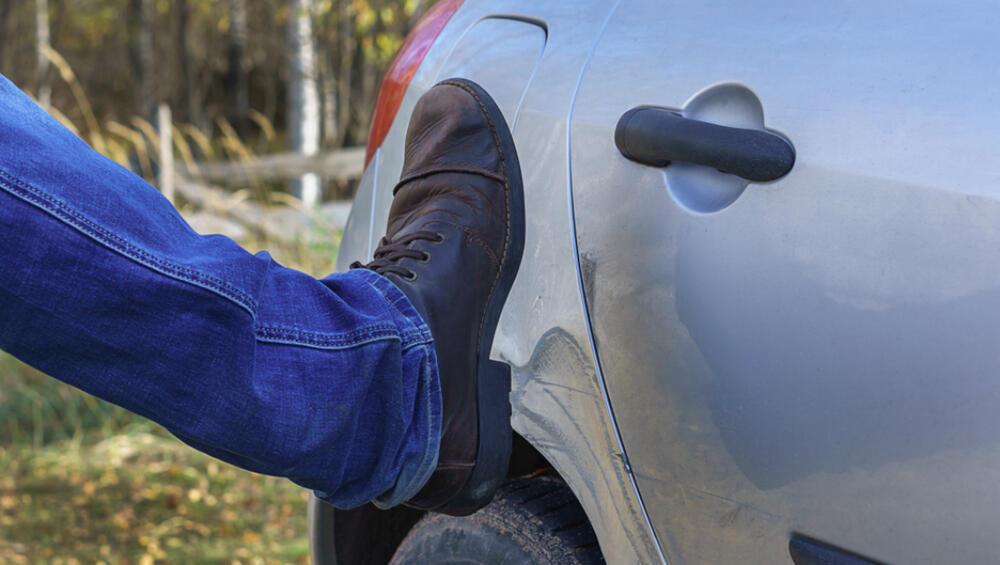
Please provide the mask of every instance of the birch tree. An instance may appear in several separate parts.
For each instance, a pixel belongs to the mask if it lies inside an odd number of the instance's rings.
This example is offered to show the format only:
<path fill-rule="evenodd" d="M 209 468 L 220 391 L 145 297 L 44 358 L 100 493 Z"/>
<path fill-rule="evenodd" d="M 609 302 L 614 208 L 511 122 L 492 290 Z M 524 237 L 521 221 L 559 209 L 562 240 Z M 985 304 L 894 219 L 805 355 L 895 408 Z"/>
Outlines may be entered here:
<path fill-rule="evenodd" d="M 290 0 L 291 4 L 287 32 L 290 75 L 288 83 L 288 122 L 291 150 L 306 155 L 315 155 L 319 148 L 321 116 L 318 90 L 317 86 L 315 44 L 312 31 L 313 0 Z M 292 190 L 306 206 L 312 207 L 318 204 L 320 193 L 320 178 L 314 174 L 306 174 L 292 181 Z"/>
<path fill-rule="evenodd" d="M 48 109 L 51 104 L 51 86 L 49 78 L 49 64 L 48 51 L 50 47 L 50 32 L 48 6 L 47 0 L 35 0 L 35 7 L 37 70 L 36 68 L 38 102 L 44 108 Z"/>

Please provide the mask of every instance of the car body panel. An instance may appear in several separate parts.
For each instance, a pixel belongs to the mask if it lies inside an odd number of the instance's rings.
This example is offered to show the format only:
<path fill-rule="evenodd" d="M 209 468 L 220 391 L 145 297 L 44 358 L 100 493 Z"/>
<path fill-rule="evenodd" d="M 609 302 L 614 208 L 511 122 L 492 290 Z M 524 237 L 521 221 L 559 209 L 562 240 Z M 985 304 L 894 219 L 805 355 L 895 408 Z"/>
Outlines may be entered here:
<path fill-rule="evenodd" d="M 346 269 L 352 261 L 370 257 L 379 236 L 384 232 L 394 184 L 401 170 L 406 126 L 415 101 L 439 80 L 458 75 L 484 84 L 512 124 L 524 181 L 527 216 L 525 255 L 498 326 L 492 356 L 513 365 L 512 426 L 548 459 L 576 494 L 591 520 L 605 556 L 610 563 L 654 563 L 663 559 L 642 508 L 632 476 L 628 471 L 597 373 L 577 276 L 566 163 L 568 111 L 585 61 L 614 2 L 606 1 L 528 5 L 522 1 L 466 1 L 445 27 L 414 76 L 385 140 L 367 167 L 338 256 L 338 269 Z M 476 33 L 486 25 L 529 41 L 490 48 L 495 36 Z M 537 33 L 518 26 L 528 26 L 544 31 L 544 51 L 537 48 Z M 498 75 L 512 76 L 525 85 L 497 84 Z M 525 61 L 534 57 L 531 73 L 524 73 Z M 314 530 L 328 531 L 329 526 L 312 523 Z M 329 520 L 329 513 L 314 512 L 318 519 Z"/>
<path fill-rule="evenodd" d="M 669 563 L 787 563 L 789 534 L 802 533 L 889 563 L 983 563 L 1000 556 L 1000 490 L 1000 381 L 995 377 L 1000 366 L 1000 183 L 1000 63 L 995 38 L 1000 9 L 996 3 L 706 2 L 683 4 L 622 0 L 584 73 L 572 120 L 572 185 L 581 274 L 595 343 L 628 458 Z M 795 146 L 798 160 L 789 176 L 770 184 L 751 184 L 730 204 L 707 212 L 689 207 L 668 172 L 627 161 L 616 150 L 613 134 L 619 115 L 642 103 L 681 109 L 698 93 L 719 84 L 752 92 L 762 104 L 766 126 L 786 136 Z"/>
<path fill-rule="evenodd" d="M 467 0 L 441 33 L 413 79 L 387 138 L 364 173 L 337 265 L 369 257 L 386 221 L 410 110 L 418 97 L 440 79 L 459 75 L 485 84 L 509 119 L 522 164 L 528 220 L 524 260 L 499 325 L 492 355 L 513 365 L 513 427 L 550 460 L 580 499 L 610 563 L 789 563 L 788 538 L 798 532 L 889 563 L 993 562 L 1000 549 L 994 531 L 1000 522 L 1000 428 L 997 415 L 1000 320 L 1000 159 L 1000 74 L 994 37 L 1000 9 L 995 3 L 709 2 L 665 5 L 653 0 L 614 0 L 540 3 L 521 0 Z M 762 109 L 764 125 L 789 139 L 798 161 L 789 176 L 770 184 L 731 183 L 728 175 L 678 163 L 661 170 L 626 161 L 615 148 L 613 133 L 619 115 L 641 103 L 686 110 L 712 95 L 717 106 L 700 117 L 730 125 Z"/>
<path fill-rule="evenodd" d="M 376 182 L 378 177 L 379 156 L 377 153 L 366 168 L 359 182 L 353 203 L 340 244 L 337 259 L 337 271 L 342 272 L 347 270 L 352 262 L 370 260 L 372 253 L 371 245 L 374 238 L 372 231 L 374 210 L 373 206 Z"/>

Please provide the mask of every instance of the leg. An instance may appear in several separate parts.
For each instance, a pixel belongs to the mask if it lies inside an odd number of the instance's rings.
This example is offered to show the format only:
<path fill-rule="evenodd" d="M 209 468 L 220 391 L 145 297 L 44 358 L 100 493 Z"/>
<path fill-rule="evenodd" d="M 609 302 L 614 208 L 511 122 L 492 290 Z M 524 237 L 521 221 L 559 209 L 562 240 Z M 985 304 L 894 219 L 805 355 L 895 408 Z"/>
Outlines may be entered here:
<path fill-rule="evenodd" d="M 286 476 L 340 507 L 352 507 L 376 498 L 389 506 L 413 496 L 435 467 L 442 414 L 436 359 L 430 332 L 407 298 L 392 283 L 374 272 L 359 270 L 318 280 L 276 264 L 267 254 L 250 255 L 225 237 L 196 235 L 162 196 L 136 176 L 97 154 L 46 114 L 4 78 L 0 77 L 0 348 L 56 378 L 157 421 L 186 442 L 221 459 L 258 472 Z"/>

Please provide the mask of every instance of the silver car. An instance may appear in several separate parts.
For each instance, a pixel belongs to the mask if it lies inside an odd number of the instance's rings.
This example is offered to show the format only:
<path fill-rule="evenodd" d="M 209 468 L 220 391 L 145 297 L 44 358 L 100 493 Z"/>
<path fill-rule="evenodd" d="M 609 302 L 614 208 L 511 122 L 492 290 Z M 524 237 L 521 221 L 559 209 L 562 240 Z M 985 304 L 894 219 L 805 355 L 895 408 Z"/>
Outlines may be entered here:
<path fill-rule="evenodd" d="M 337 511 L 315 501 L 310 508 L 315 563 L 461 562 L 756 563 L 987 563 L 1000 561 L 1000 25 L 1000 3 L 721 1 L 670 3 L 653 0 L 444 0 L 432 10 L 404 46 L 380 93 L 366 170 L 340 250 L 340 266 L 369 257 L 385 227 L 410 110 L 418 97 L 442 78 L 464 76 L 486 87 L 507 116 L 522 164 L 528 222 L 524 260 L 499 325 L 492 356 L 513 366 L 512 421 L 516 437 L 510 484 L 479 514 L 466 518 L 423 516 L 408 509 Z"/>

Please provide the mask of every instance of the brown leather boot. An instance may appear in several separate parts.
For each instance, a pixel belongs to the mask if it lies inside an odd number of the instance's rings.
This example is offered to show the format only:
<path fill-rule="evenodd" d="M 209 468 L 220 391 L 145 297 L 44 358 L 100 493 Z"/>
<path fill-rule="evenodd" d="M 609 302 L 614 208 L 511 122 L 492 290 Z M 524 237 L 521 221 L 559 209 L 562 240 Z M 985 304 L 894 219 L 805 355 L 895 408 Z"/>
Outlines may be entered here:
<path fill-rule="evenodd" d="M 469 80 L 449 79 L 433 87 L 416 103 L 408 128 L 402 177 L 395 189 L 386 233 L 367 267 L 387 277 L 405 293 L 430 327 L 435 343 L 443 401 L 442 433 L 438 466 L 422 490 L 406 504 L 415 508 L 457 515 L 468 515 L 488 503 L 505 477 L 511 450 L 510 405 L 510 367 L 488 359 L 498 319 L 519 266 L 524 244 L 523 195 L 519 165 L 511 134 L 498 107 L 482 88 Z"/>

